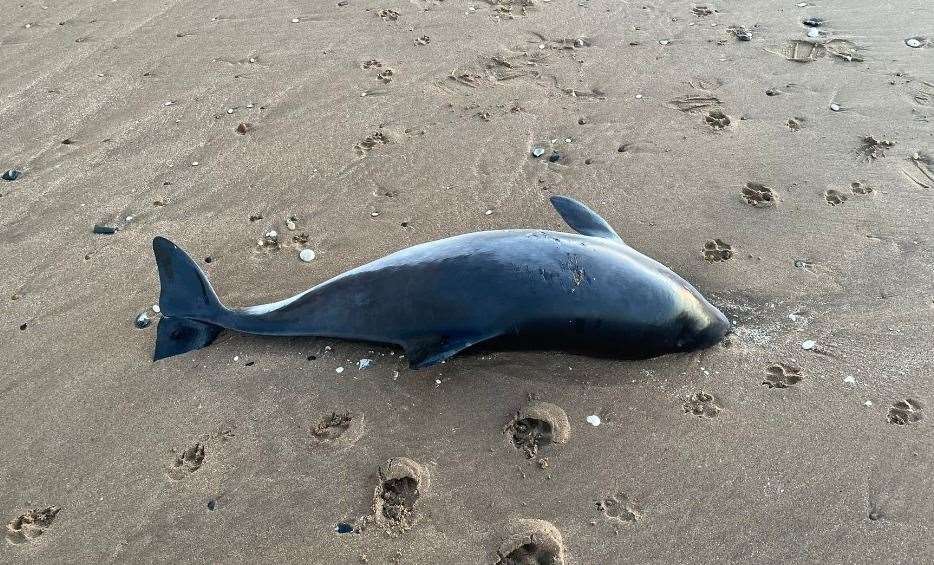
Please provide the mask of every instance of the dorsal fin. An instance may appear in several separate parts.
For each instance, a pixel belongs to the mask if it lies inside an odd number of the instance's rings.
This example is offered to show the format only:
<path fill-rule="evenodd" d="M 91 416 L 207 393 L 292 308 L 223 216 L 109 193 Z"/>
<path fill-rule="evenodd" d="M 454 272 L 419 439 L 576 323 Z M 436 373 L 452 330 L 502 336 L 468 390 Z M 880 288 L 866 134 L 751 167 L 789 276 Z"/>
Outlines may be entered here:
<path fill-rule="evenodd" d="M 559 214 L 570 227 L 582 235 L 605 238 L 623 242 L 618 235 L 602 217 L 583 204 L 571 198 L 556 195 L 550 198 L 551 203 Z"/>

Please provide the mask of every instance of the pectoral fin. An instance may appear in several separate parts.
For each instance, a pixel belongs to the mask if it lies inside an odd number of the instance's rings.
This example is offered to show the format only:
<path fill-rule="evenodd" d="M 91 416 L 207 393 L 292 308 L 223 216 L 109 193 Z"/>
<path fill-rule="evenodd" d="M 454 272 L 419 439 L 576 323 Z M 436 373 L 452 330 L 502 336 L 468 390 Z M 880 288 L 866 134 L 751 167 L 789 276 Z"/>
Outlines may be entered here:
<path fill-rule="evenodd" d="M 409 359 L 410 368 L 415 369 L 427 368 L 442 362 L 462 351 L 476 344 L 492 338 L 499 334 L 478 334 L 467 335 L 461 334 L 455 336 L 441 335 L 436 335 L 410 339 L 403 344 L 406 354 Z"/>
<path fill-rule="evenodd" d="M 556 210 L 570 227 L 581 234 L 594 237 L 600 237 L 618 241 L 622 241 L 618 235 L 602 217 L 586 206 L 576 200 L 562 196 L 553 196 L 549 199 Z"/>

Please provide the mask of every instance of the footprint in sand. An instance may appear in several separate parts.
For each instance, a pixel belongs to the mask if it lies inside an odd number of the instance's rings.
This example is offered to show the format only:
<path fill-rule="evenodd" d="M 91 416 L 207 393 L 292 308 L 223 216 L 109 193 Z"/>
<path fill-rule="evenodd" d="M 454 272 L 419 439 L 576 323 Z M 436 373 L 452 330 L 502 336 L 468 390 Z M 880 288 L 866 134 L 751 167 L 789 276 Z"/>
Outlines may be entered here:
<path fill-rule="evenodd" d="M 393 69 L 389 68 L 383 68 L 377 73 L 376 78 L 381 82 L 385 84 L 389 84 L 392 80 L 394 73 Z"/>
<path fill-rule="evenodd" d="M 702 418 L 713 418 L 718 416 L 722 409 L 717 403 L 714 396 L 705 392 L 699 392 L 692 395 L 683 406 L 684 413 L 690 413 Z"/>
<path fill-rule="evenodd" d="M 546 402 L 533 401 L 524 407 L 505 428 L 505 432 L 511 444 L 530 459 L 536 456 L 542 448 L 554 444 L 563 444 L 568 441 L 570 433 L 570 422 L 564 410 L 557 406 Z"/>
<path fill-rule="evenodd" d="M 505 528 L 506 533 L 493 558 L 493 562 L 497 565 L 565 565 L 565 549 L 560 531 L 551 523 L 543 520 L 535 519 L 517 519 L 509 523 Z"/>
<path fill-rule="evenodd" d="M 199 470 L 204 460 L 205 454 L 205 449 L 203 443 L 197 442 L 180 453 L 176 454 L 166 473 L 169 478 L 176 481 L 182 480 L 191 474 Z"/>
<path fill-rule="evenodd" d="M 703 252 L 705 260 L 709 262 L 719 262 L 726 261 L 732 258 L 733 252 L 731 245 L 719 239 L 715 239 L 705 244 Z"/>
<path fill-rule="evenodd" d="M 922 411 L 923 407 L 920 401 L 908 398 L 908 399 L 898 401 L 892 404 L 887 416 L 887 421 L 892 424 L 899 425 L 907 425 L 919 422 L 923 419 Z"/>
<path fill-rule="evenodd" d="M 706 124 L 715 130 L 722 130 L 729 126 L 731 122 L 730 118 L 720 109 L 710 109 L 704 119 Z"/>
<path fill-rule="evenodd" d="M 828 204 L 835 206 L 843 203 L 848 199 L 847 195 L 836 190 L 832 189 L 828 189 L 828 190 L 824 192 L 824 197 Z"/>
<path fill-rule="evenodd" d="M 348 412 L 332 412 L 323 417 L 311 428 L 310 433 L 315 444 L 323 446 L 349 447 L 356 443 L 362 436 L 364 431 L 364 414 Z"/>
<path fill-rule="evenodd" d="M 56 506 L 50 506 L 42 510 L 36 509 L 31 510 L 11 520 L 7 525 L 6 538 L 9 543 L 16 545 L 32 541 L 42 535 L 52 524 L 56 516 L 61 509 Z"/>
<path fill-rule="evenodd" d="M 749 181 L 742 190 L 742 198 L 748 204 L 754 207 L 770 207 L 775 205 L 775 197 L 772 189 L 761 184 Z"/>
<path fill-rule="evenodd" d="M 762 385 L 772 388 L 785 388 L 796 385 L 804 379 L 800 374 L 801 369 L 782 363 L 776 363 L 766 367 L 765 371 L 766 375 Z"/>
<path fill-rule="evenodd" d="M 635 524 L 641 519 L 642 515 L 640 509 L 630 502 L 628 495 L 624 493 L 616 493 L 618 494 L 608 496 L 601 500 L 596 502 L 596 506 L 602 513 L 606 519 L 621 524 Z"/>
<path fill-rule="evenodd" d="M 790 130 L 795 131 L 800 131 L 804 126 L 805 118 L 799 117 L 793 117 L 795 118 L 788 119 L 785 124 Z"/>
<path fill-rule="evenodd" d="M 855 181 L 850 184 L 852 192 L 855 194 L 862 195 L 870 194 L 874 192 L 874 188 L 865 181 Z"/>
<path fill-rule="evenodd" d="M 364 156 L 375 147 L 382 144 L 386 144 L 390 142 L 389 137 L 379 131 L 376 131 L 366 137 L 354 146 L 355 152 L 360 156 Z"/>
<path fill-rule="evenodd" d="M 372 500 L 372 517 L 376 522 L 394 530 L 405 530 L 411 528 L 417 520 L 416 504 L 420 497 L 426 493 L 430 485 L 429 473 L 424 466 L 406 457 L 397 457 L 389 460 L 379 468 L 379 480 Z"/>
<path fill-rule="evenodd" d="M 872 136 L 863 136 L 857 151 L 857 153 L 861 159 L 868 162 L 883 158 L 886 154 L 886 150 L 894 146 L 895 142 L 883 139 L 877 139 Z"/>

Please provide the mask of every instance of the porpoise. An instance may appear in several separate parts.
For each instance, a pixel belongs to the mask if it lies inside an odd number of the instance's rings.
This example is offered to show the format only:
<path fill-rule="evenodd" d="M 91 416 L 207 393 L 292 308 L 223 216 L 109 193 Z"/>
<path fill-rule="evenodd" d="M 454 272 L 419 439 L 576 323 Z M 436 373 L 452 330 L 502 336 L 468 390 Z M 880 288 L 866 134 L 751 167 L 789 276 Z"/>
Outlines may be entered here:
<path fill-rule="evenodd" d="M 627 246 L 602 217 L 572 198 L 553 196 L 550 201 L 575 234 L 536 229 L 516 229 L 475 232 L 415 245 L 346 272 L 285 300 L 256 306 L 229 309 L 221 303 L 201 269 L 183 250 L 162 236 L 152 240 L 161 286 L 159 305 L 163 314 L 158 327 L 154 361 L 209 346 L 222 330 L 273 336 L 313 336 L 390 344 L 403 348 L 412 369 L 433 366 L 476 344 L 494 341 L 516 348 L 553 349 L 626 359 L 639 359 L 709 347 L 719 342 L 730 329 L 729 320 L 688 282 L 658 262 Z"/>

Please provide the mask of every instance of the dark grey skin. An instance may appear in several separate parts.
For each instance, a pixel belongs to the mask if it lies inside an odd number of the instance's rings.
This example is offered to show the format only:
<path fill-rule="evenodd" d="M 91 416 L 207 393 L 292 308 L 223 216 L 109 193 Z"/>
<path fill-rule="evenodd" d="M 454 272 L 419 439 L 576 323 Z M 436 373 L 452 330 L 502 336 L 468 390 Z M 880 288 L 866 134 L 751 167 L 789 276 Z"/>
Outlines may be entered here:
<path fill-rule="evenodd" d="M 719 342 L 731 327 L 726 317 L 687 282 L 667 268 L 627 246 L 597 213 L 570 198 L 552 197 L 552 203 L 577 234 L 522 229 L 472 233 L 413 246 L 346 272 L 291 298 L 275 303 L 238 309 L 222 307 L 200 269 L 184 252 L 163 237 L 153 241 L 163 289 L 160 304 L 164 317 L 160 322 L 155 359 L 207 346 L 222 329 L 263 335 L 316 336 L 392 344 L 403 347 L 413 369 L 436 365 L 470 346 L 494 340 L 512 347 L 565 350 L 628 359 L 638 359 L 708 347 Z"/>

